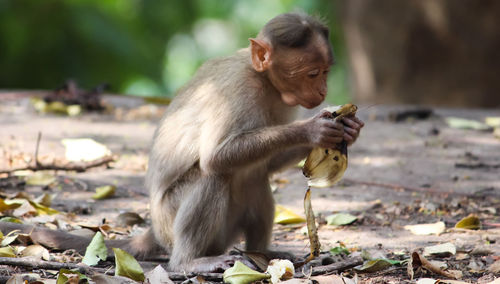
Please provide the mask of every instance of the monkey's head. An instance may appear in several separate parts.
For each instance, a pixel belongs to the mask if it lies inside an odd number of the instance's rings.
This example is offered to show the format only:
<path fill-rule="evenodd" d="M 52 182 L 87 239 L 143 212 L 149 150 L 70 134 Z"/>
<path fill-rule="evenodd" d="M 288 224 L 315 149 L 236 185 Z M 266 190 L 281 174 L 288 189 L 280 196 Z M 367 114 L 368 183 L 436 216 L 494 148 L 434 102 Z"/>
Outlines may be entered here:
<path fill-rule="evenodd" d="M 326 25 L 319 20 L 306 14 L 294 13 L 289 13 L 277 16 L 267 23 L 255 39 L 250 39 L 250 45 L 253 68 L 258 72 L 264 72 L 274 87 L 280 92 L 282 100 L 290 106 L 300 105 L 307 108 L 317 107 L 325 98 L 327 94 L 327 76 L 331 66 L 334 62 L 332 49 L 329 39 L 329 31 Z"/>

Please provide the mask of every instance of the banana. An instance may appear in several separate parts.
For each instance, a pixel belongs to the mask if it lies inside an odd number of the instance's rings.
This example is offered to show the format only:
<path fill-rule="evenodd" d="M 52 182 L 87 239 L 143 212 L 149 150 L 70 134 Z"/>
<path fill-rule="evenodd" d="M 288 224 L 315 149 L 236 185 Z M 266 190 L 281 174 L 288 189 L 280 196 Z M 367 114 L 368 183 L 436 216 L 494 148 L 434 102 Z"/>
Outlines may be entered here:
<path fill-rule="evenodd" d="M 327 149 L 318 147 L 313 149 L 306 159 L 303 169 L 303 173 L 308 179 L 309 177 L 308 185 L 314 187 L 326 187 L 331 186 L 338 182 L 342 177 L 348 165 L 348 158 L 347 145 L 346 141 L 343 141 L 334 148 Z M 332 112 L 333 118 L 335 120 L 339 120 L 345 116 L 354 115 L 358 109 L 356 105 L 352 104 L 346 104 Z"/>

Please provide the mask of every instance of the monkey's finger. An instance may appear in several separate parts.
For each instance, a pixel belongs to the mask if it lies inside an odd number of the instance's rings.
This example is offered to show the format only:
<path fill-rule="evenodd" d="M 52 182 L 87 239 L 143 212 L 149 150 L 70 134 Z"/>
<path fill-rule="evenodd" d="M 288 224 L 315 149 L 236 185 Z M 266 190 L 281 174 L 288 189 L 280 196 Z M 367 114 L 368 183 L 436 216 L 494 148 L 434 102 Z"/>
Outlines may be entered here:
<path fill-rule="evenodd" d="M 318 117 L 322 118 L 333 119 L 333 116 L 331 112 L 324 110 L 323 110 L 319 113 Z"/>
<path fill-rule="evenodd" d="M 358 119 L 357 118 L 357 122 L 354 118 L 348 118 L 344 117 L 342 120 L 343 123 L 349 127 L 353 129 L 357 129 L 358 130 L 362 128 L 364 124 Z"/>
<path fill-rule="evenodd" d="M 344 129 L 344 133 L 347 134 L 352 135 L 350 136 L 357 137 L 359 135 L 359 131 L 358 129 L 354 129 L 349 127 L 345 127 Z"/>
<path fill-rule="evenodd" d="M 347 133 L 344 133 L 343 139 L 349 144 L 347 145 L 350 145 L 354 143 L 356 139 L 356 136 L 353 136 Z"/>

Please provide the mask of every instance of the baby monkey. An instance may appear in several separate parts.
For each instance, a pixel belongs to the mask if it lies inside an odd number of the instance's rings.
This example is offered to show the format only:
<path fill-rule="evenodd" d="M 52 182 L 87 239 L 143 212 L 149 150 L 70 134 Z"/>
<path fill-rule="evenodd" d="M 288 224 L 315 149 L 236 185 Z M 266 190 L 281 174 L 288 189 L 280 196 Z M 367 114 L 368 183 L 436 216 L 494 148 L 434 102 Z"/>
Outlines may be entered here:
<path fill-rule="evenodd" d="M 231 256 L 223 256 L 226 250 L 243 235 L 246 241 L 246 250 L 259 251 L 272 256 L 274 252 L 268 251 L 273 226 L 274 202 L 269 183 L 269 176 L 305 158 L 313 147 L 332 148 L 343 140 L 350 144 L 354 143 L 364 123 L 356 117 L 345 117 L 342 122 L 330 121 L 331 113 L 324 111 L 309 119 L 297 121 L 293 120 L 298 107 L 313 108 L 323 102 L 327 94 L 327 76 L 334 59 L 327 26 L 318 19 L 302 13 L 287 13 L 275 17 L 266 24 L 256 38 L 250 38 L 250 46 L 231 56 L 211 60 L 202 65 L 195 75 L 176 95 L 156 130 L 150 154 L 146 182 L 149 191 L 152 228 L 144 235 L 129 240 L 107 241 L 108 247 L 120 247 L 138 257 L 147 257 L 165 252 L 170 254 L 169 266 L 172 270 L 213 271 L 227 268 L 235 259 Z M 90 240 L 63 232 L 4 222 L 0 222 L 0 228 L 4 233 L 16 228 L 31 235 L 34 242 L 61 249 L 76 249 L 83 253 Z"/>
<path fill-rule="evenodd" d="M 150 156 L 146 184 L 150 194 L 153 237 L 161 247 L 168 248 L 171 253 L 170 267 L 174 269 L 213 270 L 220 266 L 227 257 L 220 257 L 242 234 L 245 238 L 247 250 L 267 253 L 273 225 L 274 203 L 269 183 L 270 175 L 305 158 L 313 147 L 330 148 L 344 140 L 351 144 L 355 141 L 364 123 L 356 117 L 346 117 L 341 124 L 325 118 L 332 114 L 325 111 L 308 120 L 294 121 L 294 116 L 298 106 L 313 108 L 323 102 L 327 94 L 327 75 L 334 61 L 328 27 L 316 18 L 300 13 L 287 13 L 275 17 L 266 24 L 256 38 L 250 39 L 250 46 L 231 56 L 208 61 L 199 69 L 190 82 L 180 90 L 168 108 L 155 134 Z"/>

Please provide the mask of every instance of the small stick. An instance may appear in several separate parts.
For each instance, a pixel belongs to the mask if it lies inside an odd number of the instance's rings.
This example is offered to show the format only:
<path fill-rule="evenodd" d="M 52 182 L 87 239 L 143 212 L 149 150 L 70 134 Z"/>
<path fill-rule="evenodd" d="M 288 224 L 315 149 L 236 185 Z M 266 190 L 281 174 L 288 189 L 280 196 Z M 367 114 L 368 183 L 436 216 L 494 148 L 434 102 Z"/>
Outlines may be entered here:
<path fill-rule="evenodd" d="M 35 165 L 36 167 L 40 166 L 40 163 L 38 157 L 39 147 L 41 139 L 42 134 L 40 130 L 38 133 L 36 144 L 35 153 Z"/>
<path fill-rule="evenodd" d="M 110 155 L 94 160 L 87 162 L 77 162 L 59 163 L 56 161 L 46 164 L 39 162 L 35 166 L 31 165 L 10 169 L 0 169 L 0 174 L 5 173 L 9 174 L 14 172 L 23 170 L 38 171 L 43 170 L 70 171 L 83 172 L 91 168 L 109 164 L 111 162 L 115 161 L 115 157 Z"/>
<path fill-rule="evenodd" d="M 114 270 L 110 271 L 106 269 L 102 268 L 90 267 L 86 265 L 81 264 L 69 263 L 62 263 L 58 262 L 37 260 L 29 258 L 20 258 L 4 257 L 0 257 L 0 264 L 5 265 L 20 266 L 38 269 L 58 270 L 63 269 L 78 269 L 82 273 L 89 273 L 96 272 L 105 274 L 114 275 Z"/>

